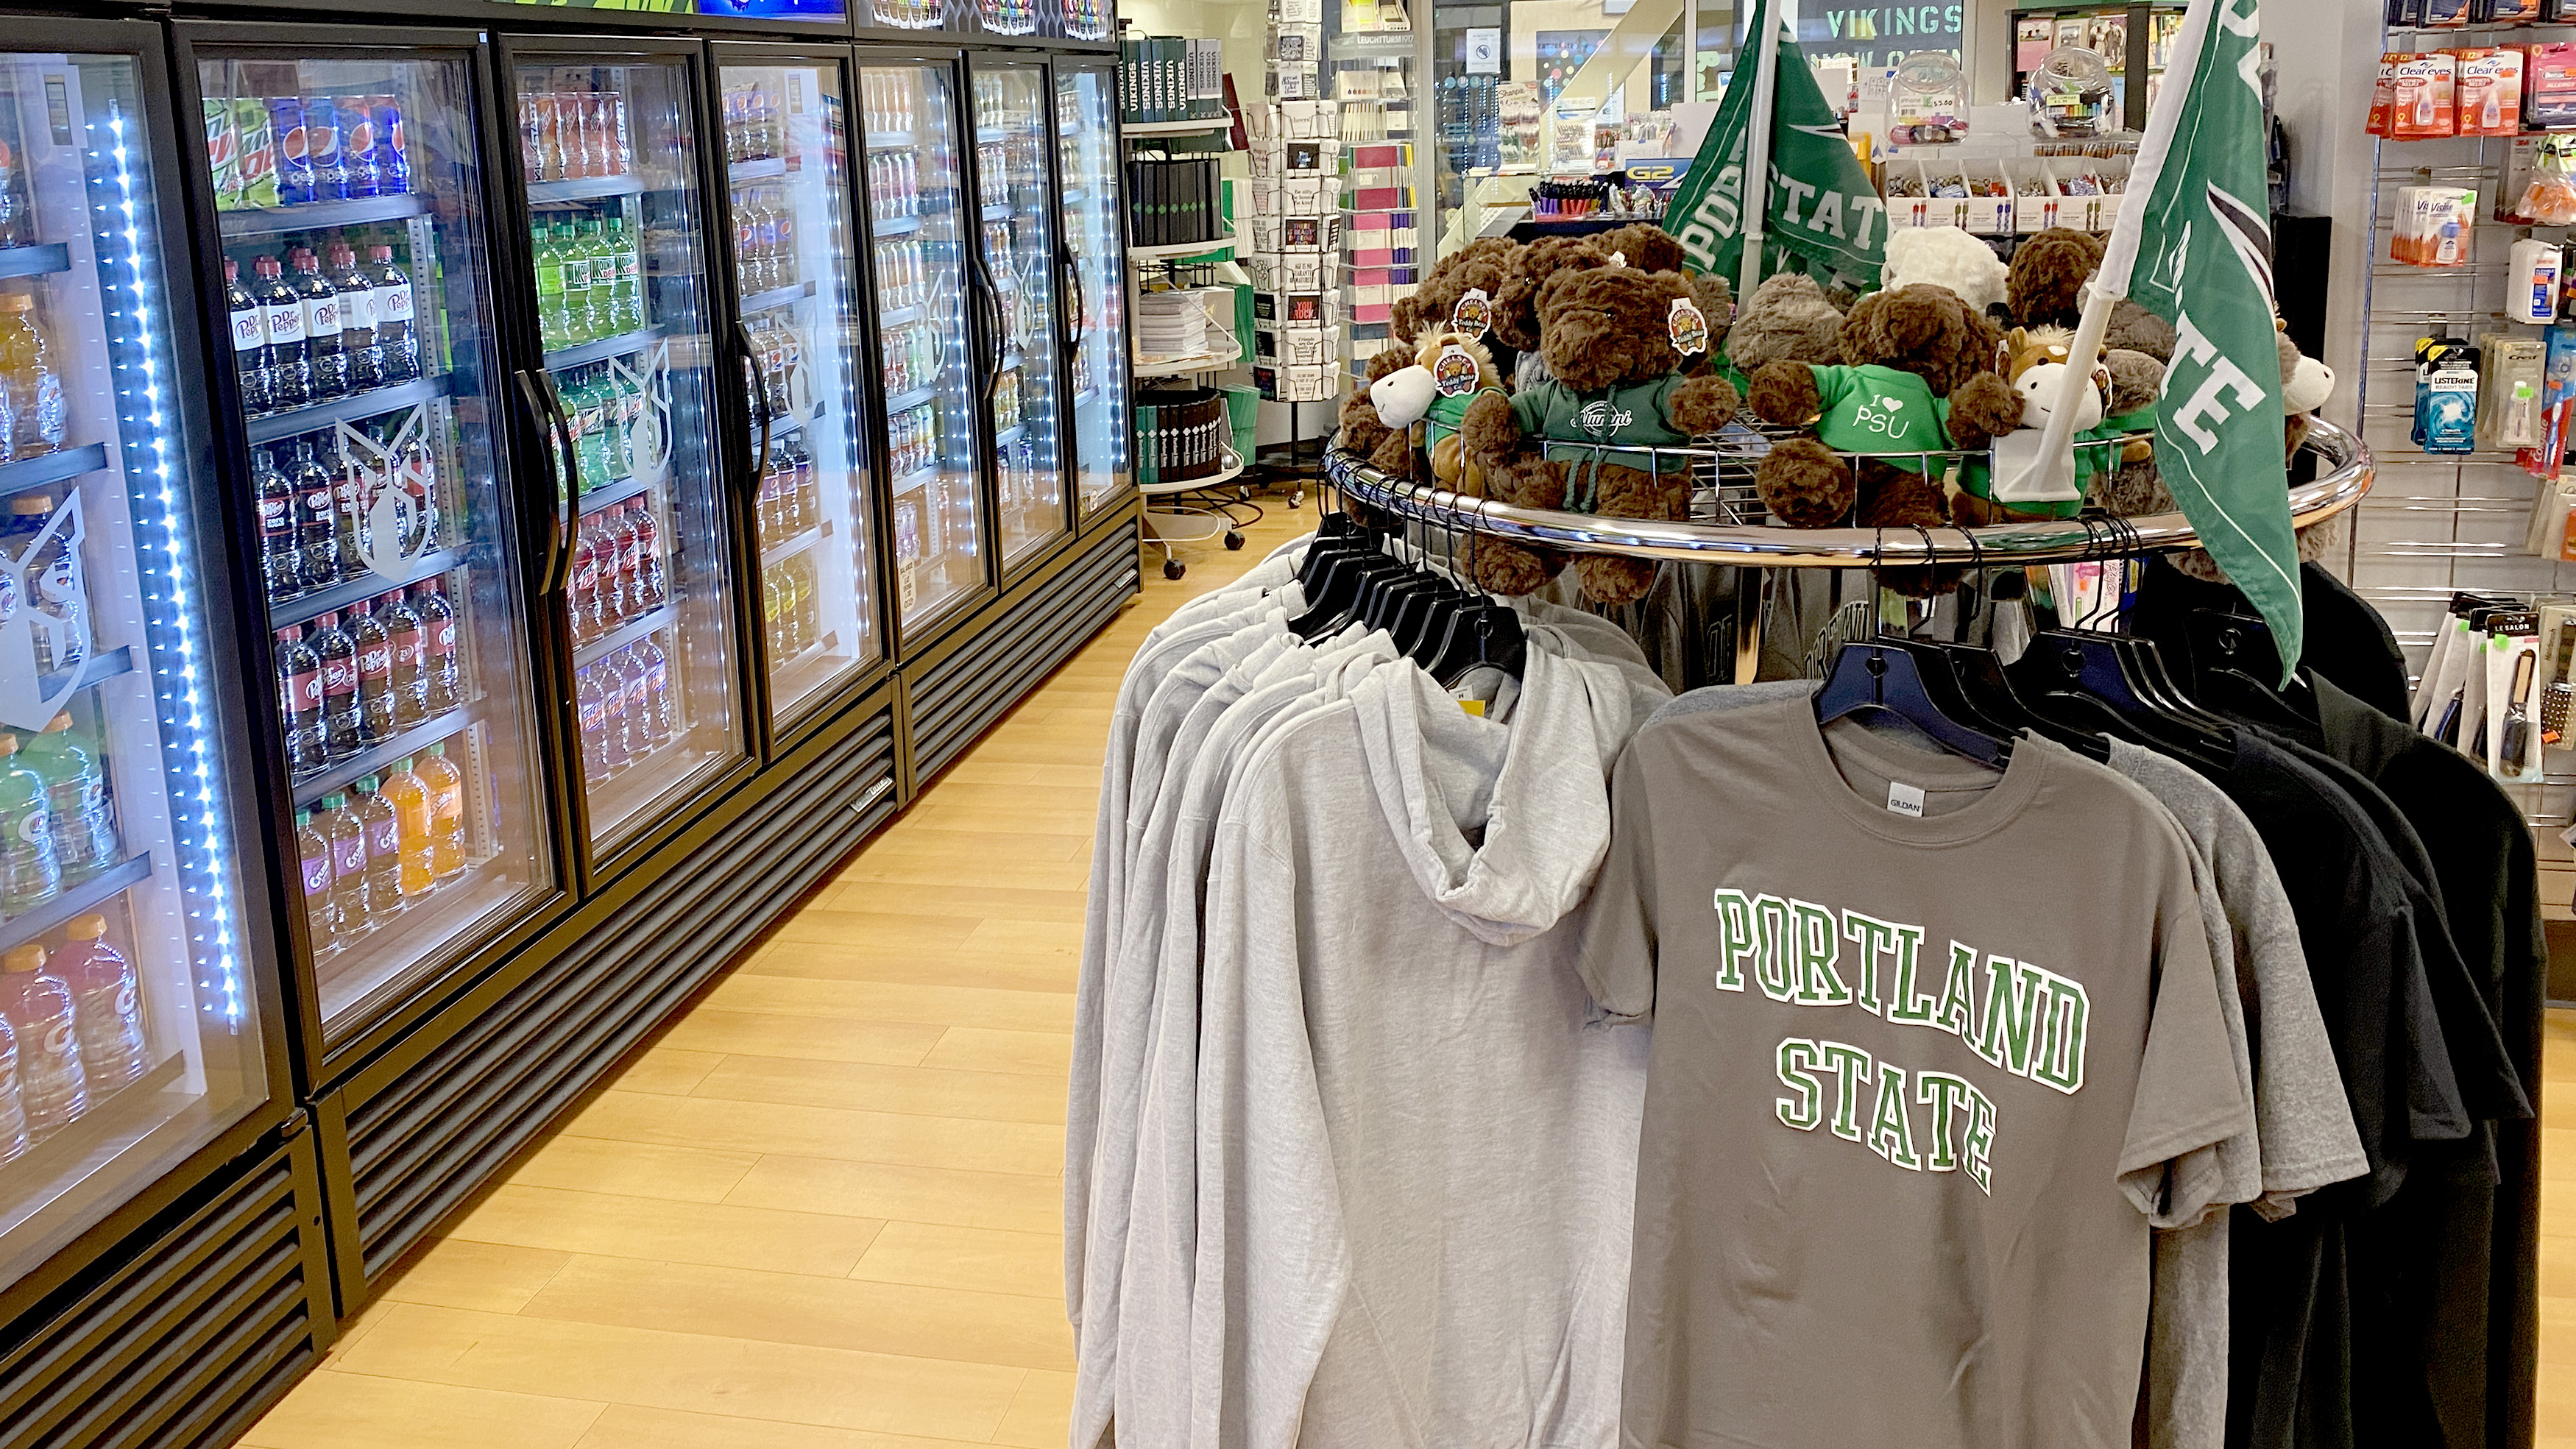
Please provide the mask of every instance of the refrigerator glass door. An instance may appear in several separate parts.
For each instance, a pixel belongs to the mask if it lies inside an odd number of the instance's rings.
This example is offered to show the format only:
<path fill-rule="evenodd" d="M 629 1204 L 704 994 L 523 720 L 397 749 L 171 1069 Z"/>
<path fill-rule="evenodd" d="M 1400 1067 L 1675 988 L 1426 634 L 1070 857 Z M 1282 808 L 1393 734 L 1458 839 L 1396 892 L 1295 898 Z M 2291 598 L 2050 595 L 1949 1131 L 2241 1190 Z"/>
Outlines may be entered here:
<path fill-rule="evenodd" d="M 593 858 L 606 854 L 746 753 L 737 697 L 739 687 L 717 441 L 704 199 L 699 193 L 697 110 L 689 67 L 681 61 L 521 53 L 515 68 L 521 159 L 530 203 L 537 306 L 547 376 L 574 456 L 574 522 L 557 578 L 574 648 L 574 689 Z"/>
<path fill-rule="evenodd" d="M 174 267 L 188 256 L 184 215 L 163 214 L 139 66 L 130 55 L 0 53 L 0 385 L 0 492 L 9 512 L 0 532 L 0 1028 L 0 1284 L 10 1283 L 267 1099 L 257 978 L 244 952 L 250 899 L 265 899 L 257 848 L 237 838 L 223 760 L 240 734 L 219 727 L 206 580 L 226 562 L 199 556 L 188 466 L 203 453 L 179 402 L 195 384 L 167 323 L 194 305 Z"/>
<path fill-rule="evenodd" d="M 955 133 L 953 70 L 944 64 L 864 65 L 861 74 L 867 190 L 877 287 L 879 343 L 887 428 L 898 621 L 907 638 L 977 596 L 991 580 L 980 515 L 976 414 L 970 386 L 977 366 L 969 336 L 966 237 L 970 226 Z"/>
<path fill-rule="evenodd" d="M 454 965 L 555 885 L 530 684 L 527 612 L 498 418 L 515 404 L 499 363 L 471 53 L 389 50 L 373 57 L 210 46 L 196 52 L 221 257 L 207 285 L 226 289 L 246 440 L 241 507 L 255 512 L 273 660 L 302 862 L 303 949 L 312 965 L 326 1038 L 341 1039 L 433 974 Z"/>
<path fill-rule="evenodd" d="M 977 65 L 973 84 L 980 256 L 999 357 L 987 375 L 994 438 L 993 451 L 1004 564 L 1012 564 L 1071 531 L 1063 478 L 1056 292 L 1060 280 L 1057 217 L 1068 201 L 1054 188 L 1048 156 L 1048 83 L 1043 63 Z"/>
<path fill-rule="evenodd" d="M 1066 242 L 1072 257 L 1073 295 L 1061 313 L 1070 354 L 1070 404 L 1076 490 L 1081 511 L 1087 516 L 1121 496 L 1133 484 L 1128 362 L 1123 311 L 1126 292 L 1119 203 L 1119 150 L 1114 103 L 1114 72 L 1109 66 L 1060 64 L 1056 80 Z"/>
<path fill-rule="evenodd" d="M 748 378 L 752 457 L 759 460 L 754 512 L 760 559 L 760 612 L 773 718 L 782 729 L 880 655 L 869 508 L 869 474 L 861 426 L 868 397 L 862 366 L 859 292 L 847 193 L 848 121 L 842 66 L 797 60 L 782 64 L 725 64 L 720 77 L 742 342 L 754 363 Z"/>

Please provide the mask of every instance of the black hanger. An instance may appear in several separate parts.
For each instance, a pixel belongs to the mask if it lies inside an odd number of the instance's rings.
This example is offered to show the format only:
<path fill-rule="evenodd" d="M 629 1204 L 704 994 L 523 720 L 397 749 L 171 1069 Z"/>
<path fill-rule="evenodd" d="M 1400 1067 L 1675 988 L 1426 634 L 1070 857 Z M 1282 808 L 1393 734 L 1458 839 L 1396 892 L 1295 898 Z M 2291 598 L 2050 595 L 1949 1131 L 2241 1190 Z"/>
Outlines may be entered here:
<path fill-rule="evenodd" d="M 2313 735 L 2319 728 L 2315 696 L 2304 680 L 2293 675 L 2288 686 L 2276 689 L 2272 681 L 2281 677 L 2281 660 L 2268 625 L 2259 617 L 2214 609 L 2192 609 L 2183 621 L 2196 690 L 2204 700 L 2253 722 Z"/>
<path fill-rule="evenodd" d="M 2102 730 L 2040 712 L 2020 696 L 1999 657 L 1989 648 L 1956 642 L 1922 641 L 1922 647 L 1944 655 L 1974 713 L 2005 735 L 2034 732 L 2099 762 L 2107 761 L 2110 751 Z"/>
<path fill-rule="evenodd" d="M 1383 573 L 1404 570 L 1405 564 L 1390 555 L 1372 550 L 1339 554 L 1325 560 L 1315 583 L 1305 591 L 1309 609 L 1288 623 L 1292 632 L 1309 641 L 1338 631 L 1351 617 L 1366 581 Z"/>
<path fill-rule="evenodd" d="M 2136 660 L 2150 656 L 2152 644 L 2141 650 L 2125 647 L 2146 642 L 2083 630 L 2051 630 L 2035 637 L 2021 657 L 2005 671 L 2032 707 L 2070 727 L 2095 729 L 2140 746 L 2214 765 L 2233 759 L 2233 742 L 2225 728 L 2199 716 L 2171 710 L 2141 686 Z"/>
<path fill-rule="evenodd" d="M 1516 679 L 1523 677 L 1526 664 L 1527 636 L 1518 612 L 1504 602 L 1489 600 L 1460 611 L 1441 646 L 1440 651 L 1425 668 L 1444 689 L 1453 689 L 1477 667 L 1494 667 Z"/>
<path fill-rule="evenodd" d="M 1925 667 L 1924 659 L 1940 657 L 1934 650 L 1919 656 L 1902 637 L 1881 635 L 1871 640 L 1843 644 L 1814 702 L 1819 727 L 1848 716 L 1873 711 L 1891 714 L 1911 724 L 1946 750 L 1999 770 L 2009 764 L 2012 738 L 1994 733 L 1981 721 L 1973 722 L 1964 696 L 1936 699 L 1936 689 L 1946 693 L 1956 689 L 1955 677 L 1947 678 L 1947 687 L 1930 681 L 1937 676 Z"/>

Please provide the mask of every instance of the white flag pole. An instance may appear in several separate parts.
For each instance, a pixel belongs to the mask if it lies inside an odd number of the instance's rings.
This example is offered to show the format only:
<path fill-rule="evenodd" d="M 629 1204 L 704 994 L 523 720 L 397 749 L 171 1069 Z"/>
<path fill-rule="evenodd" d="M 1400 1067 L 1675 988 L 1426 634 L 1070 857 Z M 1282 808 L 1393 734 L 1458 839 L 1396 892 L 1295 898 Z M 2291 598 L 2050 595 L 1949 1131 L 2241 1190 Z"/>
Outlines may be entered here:
<path fill-rule="evenodd" d="M 1748 131 L 1743 192 L 1743 244 L 1739 268 L 1738 305 L 1743 305 L 1761 279 L 1762 250 L 1766 236 L 1767 184 L 1777 85 L 1777 69 L 1782 20 L 1766 0 L 1758 11 L 1763 19 L 1757 34 L 1747 37 L 1755 42 L 1756 63 L 1753 98 L 1748 114 Z"/>
<path fill-rule="evenodd" d="M 2052 502 L 2078 499 L 2072 448 L 2073 418 L 2103 347 L 2113 305 L 2126 298 L 2143 229 L 2144 209 L 2165 166 L 2220 0 L 2193 0 L 2170 53 L 2174 57 L 2158 94 L 2106 248 L 2105 259 L 2088 288 L 2069 356 L 2069 367 L 2045 427 L 2035 461 L 2025 473 L 1995 480 L 1994 498 L 2000 502 Z"/>

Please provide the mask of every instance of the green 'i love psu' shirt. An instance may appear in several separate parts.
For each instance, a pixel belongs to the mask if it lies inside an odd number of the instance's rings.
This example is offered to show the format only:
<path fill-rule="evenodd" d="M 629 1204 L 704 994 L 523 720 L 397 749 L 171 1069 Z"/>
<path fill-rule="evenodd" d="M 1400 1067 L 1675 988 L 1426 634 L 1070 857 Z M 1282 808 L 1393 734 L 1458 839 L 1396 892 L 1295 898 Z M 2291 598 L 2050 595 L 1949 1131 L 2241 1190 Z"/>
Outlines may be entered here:
<path fill-rule="evenodd" d="M 1840 452 L 1867 454 L 1941 453 L 1954 447 L 1946 426 L 1949 409 L 1947 400 L 1936 396 L 1921 377 L 1892 368 L 1873 364 L 1854 366 L 1813 366 L 1821 402 L 1817 433 L 1826 446 Z M 1925 472 L 1925 458 L 1891 457 L 1882 460 L 1906 472 Z M 1941 471 L 1942 460 L 1933 460 L 1932 470 Z"/>

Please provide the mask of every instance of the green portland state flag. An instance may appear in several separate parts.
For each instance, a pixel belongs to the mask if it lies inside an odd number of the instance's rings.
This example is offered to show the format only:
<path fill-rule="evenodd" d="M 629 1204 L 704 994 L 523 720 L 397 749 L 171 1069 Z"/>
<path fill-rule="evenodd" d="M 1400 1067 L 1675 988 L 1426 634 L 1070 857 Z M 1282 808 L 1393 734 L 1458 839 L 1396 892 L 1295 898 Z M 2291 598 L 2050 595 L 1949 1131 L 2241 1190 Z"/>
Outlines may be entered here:
<path fill-rule="evenodd" d="M 2128 296 L 2173 323 L 2179 337 L 2157 413 L 2155 460 L 2164 481 L 2205 547 L 2270 625 L 2286 674 L 2301 658 L 2303 630 L 2299 569 L 2288 503 L 2278 363 L 2258 47 L 2258 0 L 2194 0 L 2180 34 L 2095 289 Z M 2177 93 L 2172 82 L 2186 75 L 2190 85 Z"/>
<path fill-rule="evenodd" d="M 1818 273 L 1839 273 L 1871 289 L 1881 280 L 1886 229 L 1883 202 L 1840 127 L 1838 115 L 1826 102 L 1802 50 L 1785 34 L 1779 41 L 1766 196 L 1766 243 L 1798 254 Z M 1663 226 L 1679 240 L 1692 270 L 1734 278 L 1742 246 L 1742 199 L 1755 89 L 1750 62 L 1759 45 L 1750 39 L 1702 145 L 1667 208 Z M 1774 20 L 1768 0 L 1757 0 L 1747 35 L 1756 38 Z"/>

